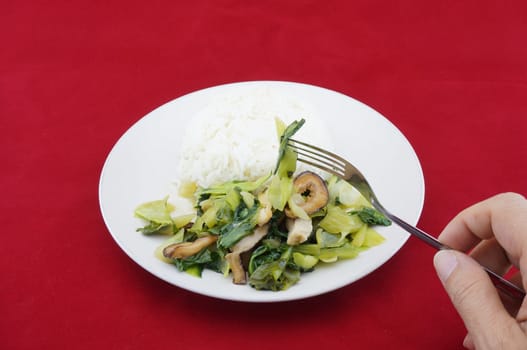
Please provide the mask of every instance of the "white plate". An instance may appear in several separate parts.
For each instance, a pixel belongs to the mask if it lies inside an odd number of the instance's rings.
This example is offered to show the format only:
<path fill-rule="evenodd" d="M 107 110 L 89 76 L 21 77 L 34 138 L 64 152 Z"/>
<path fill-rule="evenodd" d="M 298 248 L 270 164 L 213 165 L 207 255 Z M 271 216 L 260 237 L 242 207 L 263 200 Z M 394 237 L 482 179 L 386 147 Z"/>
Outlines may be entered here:
<path fill-rule="evenodd" d="M 120 247 L 138 264 L 156 276 L 174 285 L 200 294 L 223 299 L 251 302 L 273 302 L 300 299 L 325 293 L 347 285 L 374 271 L 392 257 L 404 244 L 409 236 L 395 225 L 377 229 L 387 239 L 383 244 L 360 254 L 357 258 L 332 264 L 303 275 L 298 283 L 286 291 L 276 292 L 254 290 L 248 286 L 233 285 L 231 279 L 206 270 L 200 279 L 178 271 L 174 266 L 162 262 L 155 258 L 153 252 L 164 238 L 146 237 L 135 231 L 139 222 L 132 216 L 136 206 L 146 201 L 163 198 L 178 172 L 176 162 L 182 134 L 190 118 L 218 94 L 242 92 L 256 87 L 269 89 L 283 96 L 290 95 L 309 101 L 319 115 L 328 124 L 336 152 L 349 160 L 360 169 L 369 180 L 381 201 L 385 206 L 408 222 L 414 224 L 419 220 L 424 200 L 424 179 L 419 161 L 411 145 L 402 133 L 389 121 L 373 109 L 354 99 L 334 91 L 310 85 L 288 82 L 266 81 L 253 81 L 216 86 L 185 95 L 159 107 L 135 123 L 118 141 L 109 154 L 102 170 L 99 187 L 100 206 L 104 220 L 111 234 Z"/>

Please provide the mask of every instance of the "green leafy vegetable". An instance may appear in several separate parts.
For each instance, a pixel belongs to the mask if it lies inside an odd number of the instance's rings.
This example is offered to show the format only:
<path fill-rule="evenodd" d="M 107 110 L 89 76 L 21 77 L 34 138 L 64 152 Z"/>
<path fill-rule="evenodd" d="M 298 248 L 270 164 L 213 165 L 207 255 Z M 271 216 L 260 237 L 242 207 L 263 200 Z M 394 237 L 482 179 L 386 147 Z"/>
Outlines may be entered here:
<path fill-rule="evenodd" d="M 198 189 L 196 193 L 198 198 L 198 203 L 213 196 L 220 196 L 225 195 L 231 191 L 236 187 L 239 191 L 252 192 L 258 190 L 269 178 L 271 174 L 267 174 L 254 181 L 235 181 L 227 182 L 223 184 L 203 189 Z"/>
<path fill-rule="evenodd" d="M 385 241 L 385 238 L 381 235 L 375 230 L 370 227 L 368 227 L 366 234 L 365 240 L 364 241 L 362 247 L 366 248 L 370 248 L 378 245 Z"/>
<path fill-rule="evenodd" d="M 317 263 L 320 262 L 318 258 L 312 255 L 302 254 L 303 253 L 294 252 L 293 255 L 293 259 L 294 263 L 304 271 L 308 271 L 314 268 Z"/>
<path fill-rule="evenodd" d="M 257 206 L 253 206 L 252 208 L 248 208 L 242 200 L 236 210 L 232 222 L 222 227 L 219 231 L 220 238 L 219 241 L 219 246 L 225 248 L 229 248 L 235 244 L 244 237 L 250 234 L 256 225 L 255 215 L 257 211 Z"/>
<path fill-rule="evenodd" d="M 337 206 L 328 206 L 326 216 L 320 221 L 319 226 L 325 230 L 330 233 L 348 233 L 357 231 L 364 223 L 355 216 L 351 216 L 343 209 Z"/>
<path fill-rule="evenodd" d="M 333 262 L 339 259 L 348 259 L 355 258 L 359 254 L 360 250 L 352 245 L 347 243 L 339 247 L 333 248 L 323 248 L 320 253 L 318 257 L 321 260 L 325 262 Z"/>
<path fill-rule="evenodd" d="M 265 239 L 262 243 L 251 255 L 248 269 L 249 275 L 252 275 L 253 273 L 259 266 L 270 263 L 279 259 L 282 254 L 281 248 L 281 244 L 280 240 L 274 239 Z"/>
<path fill-rule="evenodd" d="M 217 272 L 222 272 L 223 264 L 223 256 L 217 251 L 212 251 L 208 249 L 204 249 L 196 254 L 187 258 L 181 259 L 173 259 L 172 262 L 180 271 L 185 271 L 197 277 L 200 277 L 203 269 L 208 269 Z"/>
<path fill-rule="evenodd" d="M 253 271 L 249 278 L 250 285 L 259 290 L 269 290 L 278 291 L 287 289 L 298 281 L 300 277 L 300 270 L 291 268 L 289 263 L 292 257 L 292 247 L 287 247 L 284 252 L 280 255 L 279 259 L 261 264 Z"/>
<path fill-rule="evenodd" d="M 173 223 L 170 214 L 174 209 L 172 205 L 168 203 L 168 197 L 163 199 L 144 203 L 140 205 L 135 209 L 134 214 L 137 217 L 146 221 L 148 223 L 143 227 L 136 230 L 140 232 L 146 235 L 161 234 L 173 234 Z"/>
<path fill-rule="evenodd" d="M 302 127 L 305 122 L 304 118 L 299 120 L 300 121 L 295 121 L 290 124 L 286 128 L 280 136 L 280 140 L 278 157 L 274 173 L 279 173 L 280 166 L 284 157 L 288 157 L 291 158 L 286 160 L 285 164 L 289 164 L 293 156 L 296 162 L 296 155 L 287 145 L 290 138 Z M 287 152 L 288 149 L 291 152 Z"/>
<path fill-rule="evenodd" d="M 172 224 L 160 224 L 152 222 L 149 223 L 143 227 L 137 229 L 136 231 L 139 232 L 143 233 L 145 235 L 153 235 L 160 234 L 165 235 L 172 234 L 173 232 L 173 228 Z"/>
<path fill-rule="evenodd" d="M 380 212 L 373 208 L 368 207 L 364 207 L 359 211 L 353 211 L 349 214 L 357 214 L 360 219 L 365 223 L 369 225 L 380 225 L 387 226 L 391 225 L 391 221 L 387 218 Z"/>
<path fill-rule="evenodd" d="M 270 182 L 268 194 L 269 200 L 273 208 L 280 211 L 283 211 L 293 190 L 293 179 L 289 177 L 284 177 L 282 178 L 278 175 L 273 175 Z"/>

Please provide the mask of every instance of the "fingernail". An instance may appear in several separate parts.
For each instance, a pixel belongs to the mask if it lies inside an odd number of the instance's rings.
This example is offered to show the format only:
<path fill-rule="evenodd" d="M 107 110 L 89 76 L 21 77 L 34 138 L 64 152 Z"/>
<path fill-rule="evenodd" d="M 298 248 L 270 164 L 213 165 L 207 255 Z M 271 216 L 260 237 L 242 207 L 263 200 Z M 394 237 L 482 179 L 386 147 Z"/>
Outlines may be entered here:
<path fill-rule="evenodd" d="M 446 249 L 448 250 L 442 250 L 436 253 L 433 260 L 436 271 L 441 281 L 444 283 L 448 278 L 452 272 L 456 267 L 458 263 L 457 257 L 453 251 Z"/>

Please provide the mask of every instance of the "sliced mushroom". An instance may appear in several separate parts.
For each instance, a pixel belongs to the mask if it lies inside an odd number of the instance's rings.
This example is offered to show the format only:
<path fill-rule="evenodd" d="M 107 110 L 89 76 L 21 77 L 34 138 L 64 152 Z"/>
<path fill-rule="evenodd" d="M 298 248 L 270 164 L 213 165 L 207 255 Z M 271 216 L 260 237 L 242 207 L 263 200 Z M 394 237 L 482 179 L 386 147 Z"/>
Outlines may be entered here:
<path fill-rule="evenodd" d="M 238 253 L 230 253 L 225 256 L 225 258 L 229 264 L 230 267 L 233 275 L 233 283 L 236 284 L 245 284 L 247 281 L 246 274 L 242 264 L 240 254 Z"/>
<path fill-rule="evenodd" d="M 188 257 L 194 255 L 203 249 L 209 246 L 218 240 L 218 236 L 214 235 L 208 235 L 199 238 L 192 242 L 184 242 L 172 244 L 168 246 L 163 249 L 163 255 L 167 258 L 176 259 L 180 259 Z"/>
<path fill-rule="evenodd" d="M 301 208 L 309 215 L 314 213 L 325 206 L 329 200 L 329 193 L 324 180 L 320 176 L 313 172 L 309 171 L 305 171 L 298 175 L 295 179 L 293 183 L 294 192 L 301 194 L 303 200 L 296 204 Z M 286 215 L 291 218 L 297 217 L 290 211 L 286 209 Z"/>
<path fill-rule="evenodd" d="M 312 232 L 313 228 L 312 224 L 312 220 L 308 219 L 308 220 L 300 218 L 293 219 L 289 218 L 286 221 L 286 226 L 288 230 L 288 234 L 287 243 L 289 245 L 296 245 L 300 244 L 304 242 L 308 239 Z"/>
<path fill-rule="evenodd" d="M 252 234 L 245 237 L 238 242 L 232 247 L 231 252 L 239 254 L 247 251 L 251 249 L 267 234 L 269 229 L 269 225 L 265 225 L 260 227 L 256 227 Z"/>
<path fill-rule="evenodd" d="M 244 269 L 240 255 L 245 252 L 251 249 L 267 234 L 269 229 L 269 225 L 265 225 L 260 227 L 255 228 L 254 232 L 250 235 L 246 236 L 233 246 L 230 253 L 225 256 L 225 257 L 228 262 L 230 267 L 233 274 L 233 283 L 238 284 L 244 284 L 247 282 L 246 278 L 246 274 Z"/>

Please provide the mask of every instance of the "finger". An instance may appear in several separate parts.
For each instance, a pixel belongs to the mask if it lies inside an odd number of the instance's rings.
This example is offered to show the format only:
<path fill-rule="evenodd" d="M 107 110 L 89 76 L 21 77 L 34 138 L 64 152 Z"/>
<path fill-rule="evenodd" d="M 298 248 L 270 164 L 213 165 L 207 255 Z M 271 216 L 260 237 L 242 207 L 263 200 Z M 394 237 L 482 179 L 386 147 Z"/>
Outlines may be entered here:
<path fill-rule="evenodd" d="M 473 205 L 463 210 L 451 220 L 439 235 L 438 239 L 442 242 L 457 250 L 466 251 L 472 248 L 483 239 L 487 239 L 493 237 L 492 228 L 490 222 L 491 212 L 492 206 L 490 205 L 494 202 L 493 197 Z"/>
<path fill-rule="evenodd" d="M 444 244 L 454 249 L 465 252 L 476 246 L 482 239 L 473 233 L 472 231 L 465 222 L 465 217 L 470 214 L 468 210 L 474 207 L 470 207 L 461 212 L 448 223 L 438 237 L 438 240 Z"/>
<path fill-rule="evenodd" d="M 519 324 L 523 331 L 527 333 L 527 321 L 522 321 L 524 322 L 520 322 Z"/>
<path fill-rule="evenodd" d="M 470 350 L 474 350 L 475 348 L 474 343 L 470 334 L 468 332 L 464 339 L 463 344 L 464 347 Z"/>
<path fill-rule="evenodd" d="M 511 267 L 511 263 L 507 254 L 495 238 L 491 238 L 480 243 L 470 252 L 470 256 L 481 264 L 494 272 L 500 275 L 504 275 Z"/>
<path fill-rule="evenodd" d="M 518 311 L 516 315 L 516 319 L 522 329 L 526 332 L 527 332 L 527 298 L 524 298 L 523 302 Z"/>
<path fill-rule="evenodd" d="M 523 331 L 527 334 L 527 299 L 525 299 L 522 305 L 519 310 L 518 315 L 517 313 L 516 319 L 519 325 Z"/>
<path fill-rule="evenodd" d="M 509 254 L 513 262 L 517 263 L 523 250 L 527 252 L 527 241 L 524 236 L 527 231 L 527 201 L 523 196 L 513 193 L 505 193 L 490 198 L 474 205 L 464 210 L 453 219 L 445 228 L 439 237 L 440 241 L 451 247 L 462 251 L 466 251 L 474 247 L 480 240 L 489 239 L 495 237 L 499 243 Z M 527 271 L 527 259 L 526 258 L 524 267 Z"/>
<path fill-rule="evenodd" d="M 500 297 L 505 308 L 512 317 L 518 317 L 520 308 L 523 301 L 517 298 L 512 296 L 509 294 L 502 292 L 498 290 Z M 521 287 L 522 279 L 521 273 L 516 272 L 508 279 L 511 283 L 517 286 Z"/>
<path fill-rule="evenodd" d="M 482 345 L 493 347 L 508 339 L 503 339 L 503 334 L 512 335 L 511 341 L 516 337 L 525 337 L 515 319 L 510 316 L 503 306 L 497 292 L 486 273 L 479 264 L 465 254 L 450 249 L 437 252 L 434 258 L 434 265 L 437 271 L 438 275 L 455 307 L 462 318 L 476 348 Z"/>

